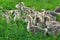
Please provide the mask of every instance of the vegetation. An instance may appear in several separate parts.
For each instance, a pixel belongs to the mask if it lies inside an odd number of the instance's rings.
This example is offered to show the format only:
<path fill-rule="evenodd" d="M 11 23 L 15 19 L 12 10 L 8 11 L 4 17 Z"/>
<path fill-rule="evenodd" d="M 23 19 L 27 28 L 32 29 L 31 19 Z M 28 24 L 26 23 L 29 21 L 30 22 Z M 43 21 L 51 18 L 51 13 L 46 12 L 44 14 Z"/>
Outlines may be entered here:
<path fill-rule="evenodd" d="M 16 21 L 15 23 L 12 19 L 11 22 L 7 24 L 6 19 L 1 17 L 0 18 L 0 40 L 56 40 L 56 37 L 51 35 L 52 36 L 45 36 L 47 35 L 42 36 L 44 35 L 40 32 L 39 32 L 35 34 L 28 33 L 27 28 L 26 30 L 27 23 L 21 19 L 17 20 L 18 22 L 18 26 L 16 25 Z M 15 5 L 20 2 L 23 1 L 24 2 L 26 6 L 30 7 L 34 6 L 36 9 L 37 10 L 39 11 L 40 9 L 53 10 L 54 12 L 54 9 L 58 6 L 60 6 L 60 0 L 0 0 L 0 6 L 3 6 L 5 10 L 9 9 L 7 10 L 14 9 L 15 9 Z M 60 16 L 57 16 L 57 21 L 60 21 L 60 17 L 59 19 Z M 60 36 L 58 36 L 57 40 L 60 40 Z M 3 13 L 0 9 L 0 14 Z"/>

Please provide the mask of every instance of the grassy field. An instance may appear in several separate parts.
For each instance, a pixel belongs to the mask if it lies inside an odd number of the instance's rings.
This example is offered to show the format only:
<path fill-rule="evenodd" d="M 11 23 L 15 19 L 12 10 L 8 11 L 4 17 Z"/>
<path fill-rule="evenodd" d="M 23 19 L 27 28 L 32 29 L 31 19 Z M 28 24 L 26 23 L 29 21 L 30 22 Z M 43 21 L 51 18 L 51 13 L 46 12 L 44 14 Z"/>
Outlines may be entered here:
<path fill-rule="evenodd" d="M 21 19 L 17 21 L 19 21 L 18 25 L 19 23 L 18 27 L 15 22 L 11 20 L 11 22 L 7 24 L 6 20 L 5 19 L 0 17 L 0 40 L 56 40 L 56 37 L 51 35 L 52 36 L 45 36 L 47 35 L 43 36 L 44 35 L 40 32 L 39 32 L 33 35 L 30 33 L 28 33 L 26 28 L 27 24 L 28 23 L 26 23 Z M 10 9 L 15 9 L 15 5 L 20 2 L 23 1 L 24 2 L 26 6 L 30 7 L 34 6 L 36 9 L 36 10 L 40 11 L 38 10 L 45 8 L 43 9 L 49 10 L 53 10 L 58 6 L 60 6 L 60 0 L 0 0 L 0 5 L 4 7 L 5 10 Z M 60 21 L 59 17 L 60 17 L 60 16 L 58 16 L 57 17 L 57 21 Z M 57 40 L 60 40 L 60 36 L 58 36 Z M 2 13 L 1 11 L 0 13 Z"/>

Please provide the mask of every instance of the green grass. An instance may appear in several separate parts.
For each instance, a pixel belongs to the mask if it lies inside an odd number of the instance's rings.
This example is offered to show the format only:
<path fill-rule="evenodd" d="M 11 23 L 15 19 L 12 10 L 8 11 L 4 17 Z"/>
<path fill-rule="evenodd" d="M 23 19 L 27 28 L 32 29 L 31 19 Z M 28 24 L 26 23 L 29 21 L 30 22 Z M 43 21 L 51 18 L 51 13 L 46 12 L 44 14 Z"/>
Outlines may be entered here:
<path fill-rule="evenodd" d="M 24 2 L 26 6 L 31 7 L 33 6 L 37 9 L 35 10 L 40 10 L 42 8 L 49 10 L 54 10 L 56 6 L 60 6 L 60 1 L 59 3 L 60 0 L 44 0 L 46 1 L 42 0 L 0 0 L 0 5 L 1 5 L 6 9 L 15 9 L 15 5 L 20 2 L 23 1 Z"/>
<path fill-rule="evenodd" d="M 39 32 L 33 35 L 30 33 L 28 33 L 26 28 L 27 24 L 28 23 L 25 23 L 22 19 L 18 20 L 19 22 L 18 21 L 18 25 L 17 27 L 16 22 L 12 21 L 11 22 L 7 24 L 6 20 L 5 19 L 5 18 L 0 17 L 0 40 L 53 40 L 57 39 L 53 36 L 48 36 L 47 38 L 46 34 L 44 37 L 43 34 L 40 32 Z M 7 9 L 5 10 L 10 9 L 15 9 L 15 5 L 20 2 L 23 1 L 24 2 L 26 6 L 30 7 L 34 6 L 36 10 L 39 10 L 45 8 L 43 9 L 50 10 L 54 10 L 56 6 L 60 6 L 60 0 L 0 0 L 0 5 L 4 7 L 4 9 Z M 58 16 L 57 17 L 57 21 L 60 21 L 59 17 L 60 17 L 60 16 Z M 58 40 L 60 40 L 60 36 L 58 36 Z M 1 10 L 0 13 L 2 13 Z"/>

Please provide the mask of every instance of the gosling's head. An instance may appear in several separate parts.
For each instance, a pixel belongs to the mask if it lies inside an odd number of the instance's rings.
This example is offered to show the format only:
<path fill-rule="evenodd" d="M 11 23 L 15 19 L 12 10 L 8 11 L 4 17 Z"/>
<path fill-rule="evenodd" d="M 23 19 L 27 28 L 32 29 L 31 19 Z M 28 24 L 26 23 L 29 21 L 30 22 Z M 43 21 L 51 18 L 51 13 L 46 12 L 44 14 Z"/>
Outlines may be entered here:
<path fill-rule="evenodd" d="M 16 8 L 19 8 L 24 6 L 24 2 L 22 2 L 18 4 L 17 3 Z"/>
<path fill-rule="evenodd" d="M 41 12 L 42 16 L 46 15 L 47 13 L 48 12 L 44 9 L 41 9 L 40 14 Z"/>
<path fill-rule="evenodd" d="M 58 13 L 60 13 L 60 6 L 57 6 L 54 11 Z"/>
<path fill-rule="evenodd" d="M 10 10 L 6 10 L 5 13 L 7 15 L 11 14 L 10 13 Z"/>
<path fill-rule="evenodd" d="M 44 22 L 42 18 L 42 17 L 37 15 L 35 21 L 35 25 L 39 25 L 43 23 Z"/>
<path fill-rule="evenodd" d="M 50 17 L 49 16 L 45 16 L 44 19 L 44 23 L 46 23 L 46 21 L 50 21 Z"/>
<path fill-rule="evenodd" d="M 33 21 L 32 20 L 32 19 L 31 15 L 28 15 L 24 17 L 25 22 Z"/>

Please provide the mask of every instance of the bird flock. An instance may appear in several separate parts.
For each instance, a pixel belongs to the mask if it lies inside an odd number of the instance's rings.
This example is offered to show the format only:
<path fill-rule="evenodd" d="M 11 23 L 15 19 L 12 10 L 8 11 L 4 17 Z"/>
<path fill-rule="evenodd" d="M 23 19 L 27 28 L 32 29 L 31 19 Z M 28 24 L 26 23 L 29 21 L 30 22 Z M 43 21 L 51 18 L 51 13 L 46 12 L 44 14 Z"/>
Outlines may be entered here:
<path fill-rule="evenodd" d="M 19 19 L 22 18 L 26 23 L 27 21 L 27 27 L 26 27 L 28 32 L 32 32 L 33 34 L 39 31 L 39 32 L 42 31 L 43 31 L 47 34 L 45 35 L 50 35 L 52 32 L 53 35 L 57 35 L 58 33 L 59 31 L 60 33 L 60 23 L 56 21 L 56 17 L 60 12 L 60 7 L 56 7 L 56 9 L 52 11 L 50 10 L 41 9 L 41 11 L 35 11 L 35 8 L 34 7 L 30 8 L 26 6 L 25 6 L 24 2 L 22 2 L 18 3 L 15 7 L 16 7 L 16 10 L 4 10 L 4 8 L 2 7 L 0 7 L 0 11 L 1 9 L 4 13 L 4 14 L 0 14 L 1 15 L 2 15 L 2 17 L 6 18 L 7 23 L 9 23 L 12 18 L 11 19 L 11 14 L 14 15 L 14 19 L 13 17 L 14 22 Z"/>

